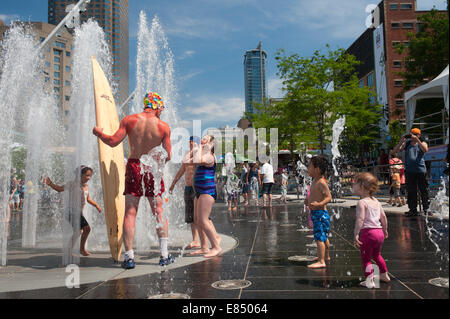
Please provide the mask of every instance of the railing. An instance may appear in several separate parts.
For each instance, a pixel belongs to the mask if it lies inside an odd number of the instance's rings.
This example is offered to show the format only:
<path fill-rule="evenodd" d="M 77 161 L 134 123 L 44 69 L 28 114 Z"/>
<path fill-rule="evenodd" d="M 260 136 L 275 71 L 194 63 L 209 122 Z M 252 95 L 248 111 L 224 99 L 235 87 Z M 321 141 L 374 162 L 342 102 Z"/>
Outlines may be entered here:
<path fill-rule="evenodd" d="M 389 190 L 389 168 L 392 166 L 400 165 L 404 166 L 404 162 L 403 164 L 385 165 L 378 165 L 362 167 L 358 168 L 352 166 L 341 170 L 341 174 L 340 181 L 343 189 L 346 189 L 348 192 L 348 187 L 351 190 L 353 184 L 353 180 L 356 175 L 361 172 L 370 172 L 379 179 L 379 184 L 381 192 Z M 427 167 L 427 176 L 429 184 L 430 195 L 438 191 L 440 186 L 443 175 L 441 174 L 434 174 L 437 172 L 442 172 L 446 168 L 446 164 L 441 160 L 430 160 L 426 161 Z M 433 167 L 433 172 L 431 171 L 431 167 Z"/>

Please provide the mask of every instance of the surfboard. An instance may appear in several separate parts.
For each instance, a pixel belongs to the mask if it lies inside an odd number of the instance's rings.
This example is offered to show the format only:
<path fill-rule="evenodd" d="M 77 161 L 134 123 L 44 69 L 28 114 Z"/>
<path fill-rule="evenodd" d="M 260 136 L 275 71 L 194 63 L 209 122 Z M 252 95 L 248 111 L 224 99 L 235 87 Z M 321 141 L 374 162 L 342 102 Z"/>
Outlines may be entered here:
<path fill-rule="evenodd" d="M 125 210 L 125 197 L 123 193 L 125 186 L 125 167 L 123 143 L 114 148 L 105 144 L 98 138 L 98 146 L 100 170 L 103 193 L 105 218 L 111 255 L 113 259 L 117 262 L 119 261 L 123 244 L 123 225 Z M 105 134 L 112 135 L 118 130 L 120 123 L 118 114 L 115 102 L 110 85 L 101 67 L 95 57 L 92 57 L 92 61 L 96 115 L 96 123 L 97 127 L 102 128 Z"/>

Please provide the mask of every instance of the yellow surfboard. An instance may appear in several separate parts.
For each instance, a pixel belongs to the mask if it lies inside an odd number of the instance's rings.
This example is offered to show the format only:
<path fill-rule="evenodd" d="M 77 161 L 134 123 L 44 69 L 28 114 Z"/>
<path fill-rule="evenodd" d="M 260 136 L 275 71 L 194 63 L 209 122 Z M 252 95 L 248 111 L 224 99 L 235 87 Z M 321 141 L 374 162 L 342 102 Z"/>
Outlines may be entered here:
<path fill-rule="evenodd" d="M 125 211 L 125 197 L 123 194 L 125 186 L 125 166 L 123 146 L 122 142 L 118 147 L 112 148 L 98 139 L 99 160 L 104 202 L 104 210 L 111 255 L 116 262 L 119 262 L 123 244 L 123 223 Z M 112 135 L 118 130 L 120 123 L 112 91 L 105 75 L 101 67 L 94 56 L 92 58 L 95 102 L 96 108 L 96 121 L 97 127 L 102 128 L 105 134 Z"/>

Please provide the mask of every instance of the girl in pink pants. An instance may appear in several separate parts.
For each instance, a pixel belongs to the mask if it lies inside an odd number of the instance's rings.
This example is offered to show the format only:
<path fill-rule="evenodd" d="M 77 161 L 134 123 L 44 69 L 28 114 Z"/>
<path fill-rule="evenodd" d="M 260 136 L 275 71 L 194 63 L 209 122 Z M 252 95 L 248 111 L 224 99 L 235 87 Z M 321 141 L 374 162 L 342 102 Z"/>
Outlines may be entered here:
<path fill-rule="evenodd" d="M 361 285 L 370 288 L 375 288 L 374 275 L 371 260 L 374 260 L 378 267 L 380 272 L 380 280 L 386 282 L 390 281 L 387 270 L 386 264 L 381 254 L 381 250 L 384 239 L 388 239 L 387 224 L 387 219 L 384 211 L 380 203 L 373 196 L 378 189 L 378 181 L 376 177 L 369 173 L 360 173 L 355 178 L 353 189 L 354 193 L 362 198 L 358 202 L 356 210 L 356 219 L 354 233 L 354 245 L 360 248 L 363 268 L 366 279 Z"/>

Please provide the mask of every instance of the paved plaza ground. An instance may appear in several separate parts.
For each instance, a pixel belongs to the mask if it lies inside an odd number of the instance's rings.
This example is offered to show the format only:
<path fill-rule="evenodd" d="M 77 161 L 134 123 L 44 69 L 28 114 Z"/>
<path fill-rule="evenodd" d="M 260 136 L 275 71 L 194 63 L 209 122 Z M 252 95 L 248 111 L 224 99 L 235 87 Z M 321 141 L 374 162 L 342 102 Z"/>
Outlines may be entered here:
<path fill-rule="evenodd" d="M 9 249 L 8 266 L 0 269 L 0 299 L 146 299 L 156 295 L 173 293 L 184 294 L 186 298 L 197 299 L 449 299 L 448 288 L 435 287 L 429 283 L 430 279 L 440 277 L 448 278 L 448 220 L 430 219 L 429 224 L 441 233 L 434 238 L 442 251 L 437 253 L 436 248 L 427 236 L 427 227 L 425 217 L 406 218 L 403 214 L 407 208 L 393 208 L 384 203 L 385 209 L 388 213 L 389 237 L 384 243 L 382 254 L 385 258 L 392 283 L 381 283 L 380 288 L 371 290 L 358 286 L 363 276 L 360 253 L 352 244 L 356 198 L 347 198 L 329 206 L 329 210 L 333 216 L 331 230 L 331 261 L 326 269 L 314 270 L 306 268 L 309 263 L 288 260 L 293 256 L 314 256 L 316 252 L 311 230 L 306 230 L 308 223 L 300 200 L 294 195 L 289 195 L 288 205 L 274 204 L 273 209 L 251 206 L 247 208 L 242 207 L 235 213 L 228 213 L 225 203 L 215 203 L 212 218 L 219 233 L 223 235 L 225 252 L 222 256 L 207 260 L 202 257 L 190 257 L 177 246 L 170 249 L 179 262 L 164 268 L 157 266 L 158 250 L 149 255 L 137 257 L 137 269 L 125 271 L 112 261 L 107 254 L 95 254 L 91 257 L 81 259 L 80 269 L 81 283 L 80 288 L 69 289 L 64 287 L 65 269 L 57 265 L 61 263 L 61 252 L 55 251 L 24 250 L 13 246 Z M 242 289 L 216 289 L 211 285 L 222 280 L 248 280 L 252 285 Z"/>

